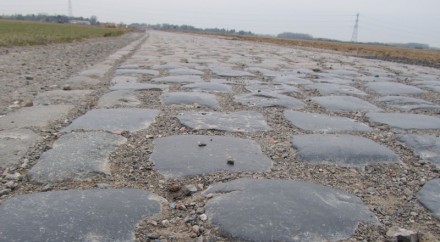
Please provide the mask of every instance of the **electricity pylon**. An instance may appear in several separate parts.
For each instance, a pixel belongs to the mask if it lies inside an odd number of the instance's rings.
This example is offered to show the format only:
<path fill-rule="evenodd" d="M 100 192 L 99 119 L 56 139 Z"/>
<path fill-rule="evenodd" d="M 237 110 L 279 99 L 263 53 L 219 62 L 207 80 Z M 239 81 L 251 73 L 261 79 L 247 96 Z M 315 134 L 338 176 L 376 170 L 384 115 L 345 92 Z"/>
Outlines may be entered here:
<path fill-rule="evenodd" d="M 355 24 L 353 30 L 351 41 L 352 42 L 357 42 L 358 40 L 358 30 L 359 24 L 358 26 L 359 22 L 359 13 L 357 13 L 356 18 Z"/>
<path fill-rule="evenodd" d="M 73 17 L 72 3 L 71 0 L 69 0 L 68 3 L 68 13 L 69 17 Z"/>

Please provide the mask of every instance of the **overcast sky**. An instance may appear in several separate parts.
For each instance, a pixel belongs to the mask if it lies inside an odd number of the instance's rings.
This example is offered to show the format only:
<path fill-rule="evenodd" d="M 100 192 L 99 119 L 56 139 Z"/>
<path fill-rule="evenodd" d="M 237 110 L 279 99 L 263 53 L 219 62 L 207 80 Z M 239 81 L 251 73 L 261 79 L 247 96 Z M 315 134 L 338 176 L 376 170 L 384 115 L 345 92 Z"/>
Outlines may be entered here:
<path fill-rule="evenodd" d="M 250 31 L 261 34 L 277 34 L 283 32 L 307 33 L 317 37 L 329 38 L 341 40 L 350 40 L 352 35 L 356 12 L 360 14 L 359 23 L 358 40 L 365 42 L 413 42 L 426 43 L 436 47 L 440 47 L 440 0 L 126 0 L 122 1 L 108 0 L 72 0 L 73 15 L 88 17 L 96 15 L 100 21 L 105 21 L 131 23 L 135 22 L 155 24 L 159 23 L 186 24 L 204 28 L 213 27 Z M 0 0 L 0 14 L 35 14 L 39 13 L 58 14 L 68 15 L 68 0 Z"/>

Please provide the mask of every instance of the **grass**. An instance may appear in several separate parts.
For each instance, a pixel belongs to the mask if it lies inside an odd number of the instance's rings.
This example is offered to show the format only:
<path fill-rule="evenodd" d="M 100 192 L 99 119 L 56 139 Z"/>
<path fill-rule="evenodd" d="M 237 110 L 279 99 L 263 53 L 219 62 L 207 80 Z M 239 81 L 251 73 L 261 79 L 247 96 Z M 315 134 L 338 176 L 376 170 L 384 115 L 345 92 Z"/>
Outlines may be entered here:
<path fill-rule="evenodd" d="M 91 38 L 117 36 L 124 34 L 127 30 L 123 29 L 99 27 L 93 26 L 77 25 L 33 22 L 8 20 L 0 20 L 0 46 L 16 46 L 39 45 L 43 45 L 53 43 L 69 42 Z"/>
<path fill-rule="evenodd" d="M 374 44 L 367 44 L 344 42 L 339 42 L 315 40 L 296 40 L 273 38 L 267 37 L 230 35 L 222 35 L 222 37 L 232 39 L 277 44 L 285 46 L 296 46 L 310 48 L 321 49 L 346 53 L 353 56 L 380 59 L 401 62 L 411 64 L 415 64 L 429 66 L 437 68 L 440 68 L 440 50 L 413 49 L 405 48 Z"/>

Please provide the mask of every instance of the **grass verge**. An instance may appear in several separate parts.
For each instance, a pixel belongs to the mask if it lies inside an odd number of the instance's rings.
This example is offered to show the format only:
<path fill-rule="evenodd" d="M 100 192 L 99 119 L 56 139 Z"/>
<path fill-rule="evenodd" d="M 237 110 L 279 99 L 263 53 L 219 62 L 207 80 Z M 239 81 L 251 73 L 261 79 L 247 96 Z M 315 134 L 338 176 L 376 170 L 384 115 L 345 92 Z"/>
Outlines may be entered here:
<path fill-rule="evenodd" d="M 0 46 L 14 46 L 37 45 L 41 45 L 53 43 L 70 42 L 77 40 L 99 37 L 103 37 L 118 36 L 123 34 L 128 31 L 124 29 L 97 27 L 93 26 L 77 25 L 33 22 L 8 20 L 0 20 Z"/>

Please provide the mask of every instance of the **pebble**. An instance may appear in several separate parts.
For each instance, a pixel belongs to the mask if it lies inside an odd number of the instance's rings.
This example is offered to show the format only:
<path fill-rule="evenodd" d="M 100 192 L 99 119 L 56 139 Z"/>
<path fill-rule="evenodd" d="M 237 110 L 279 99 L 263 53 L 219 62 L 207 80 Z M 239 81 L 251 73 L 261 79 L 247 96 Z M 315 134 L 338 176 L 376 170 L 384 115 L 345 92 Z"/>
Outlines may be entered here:
<path fill-rule="evenodd" d="M 206 214 L 202 214 L 199 216 L 200 220 L 205 221 L 208 219 L 207 215 Z"/>
<path fill-rule="evenodd" d="M 12 189 L 18 186 L 17 185 L 14 181 L 9 181 L 5 183 L 5 186 L 8 188 Z"/>
<path fill-rule="evenodd" d="M 170 203 L 169 206 L 170 208 L 175 209 L 176 207 L 176 203 L 174 202 L 172 203 Z"/>
<path fill-rule="evenodd" d="M 199 208 L 197 208 L 196 213 L 199 214 L 204 214 L 205 212 L 205 208 L 201 207 Z"/>
<path fill-rule="evenodd" d="M 113 187 L 109 184 L 105 183 L 99 183 L 95 186 L 100 189 L 106 189 L 111 188 Z"/>
<path fill-rule="evenodd" d="M 190 214 L 192 215 L 189 215 L 184 218 L 184 222 L 186 223 L 191 222 L 195 220 L 196 220 L 196 215 L 194 214 Z"/>
<path fill-rule="evenodd" d="M 168 186 L 168 191 L 171 192 L 177 192 L 181 189 L 181 185 L 177 183 L 173 183 Z"/>
<path fill-rule="evenodd" d="M 167 227 L 171 224 L 170 223 L 169 220 L 162 220 L 161 222 L 162 226 Z"/>
<path fill-rule="evenodd" d="M 7 194 L 11 193 L 11 189 L 2 189 L 4 190 L 0 190 L 0 197 L 4 195 L 9 195 Z"/>
<path fill-rule="evenodd" d="M 158 224 L 156 221 L 152 220 L 148 221 L 148 224 L 155 226 L 159 225 Z"/>
<path fill-rule="evenodd" d="M 191 184 L 190 185 L 186 185 L 185 188 L 185 194 L 188 196 L 192 194 L 197 192 L 198 190 L 196 186 Z"/>
<path fill-rule="evenodd" d="M 10 180 L 20 180 L 22 177 L 20 173 L 16 172 L 17 173 L 11 174 L 7 173 L 5 176 L 5 179 Z"/>
<path fill-rule="evenodd" d="M 42 192 L 46 192 L 52 190 L 52 186 L 49 184 L 45 185 L 42 189 Z"/>
<path fill-rule="evenodd" d="M 157 233 L 151 233 L 147 234 L 147 237 L 150 239 L 159 239 L 160 237 L 161 236 Z"/>
<path fill-rule="evenodd" d="M 193 233 L 194 232 L 198 234 L 200 231 L 200 227 L 197 225 L 196 225 L 192 226 Z"/>
<path fill-rule="evenodd" d="M 419 240 L 419 233 L 401 228 L 397 227 L 392 227 L 387 231 L 386 235 L 390 238 L 392 242 L 418 242 Z"/>
<path fill-rule="evenodd" d="M 68 91 L 68 90 L 72 90 L 72 87 L 69 85 L 64 85 L 63 88 L 63 90 Z"/>

